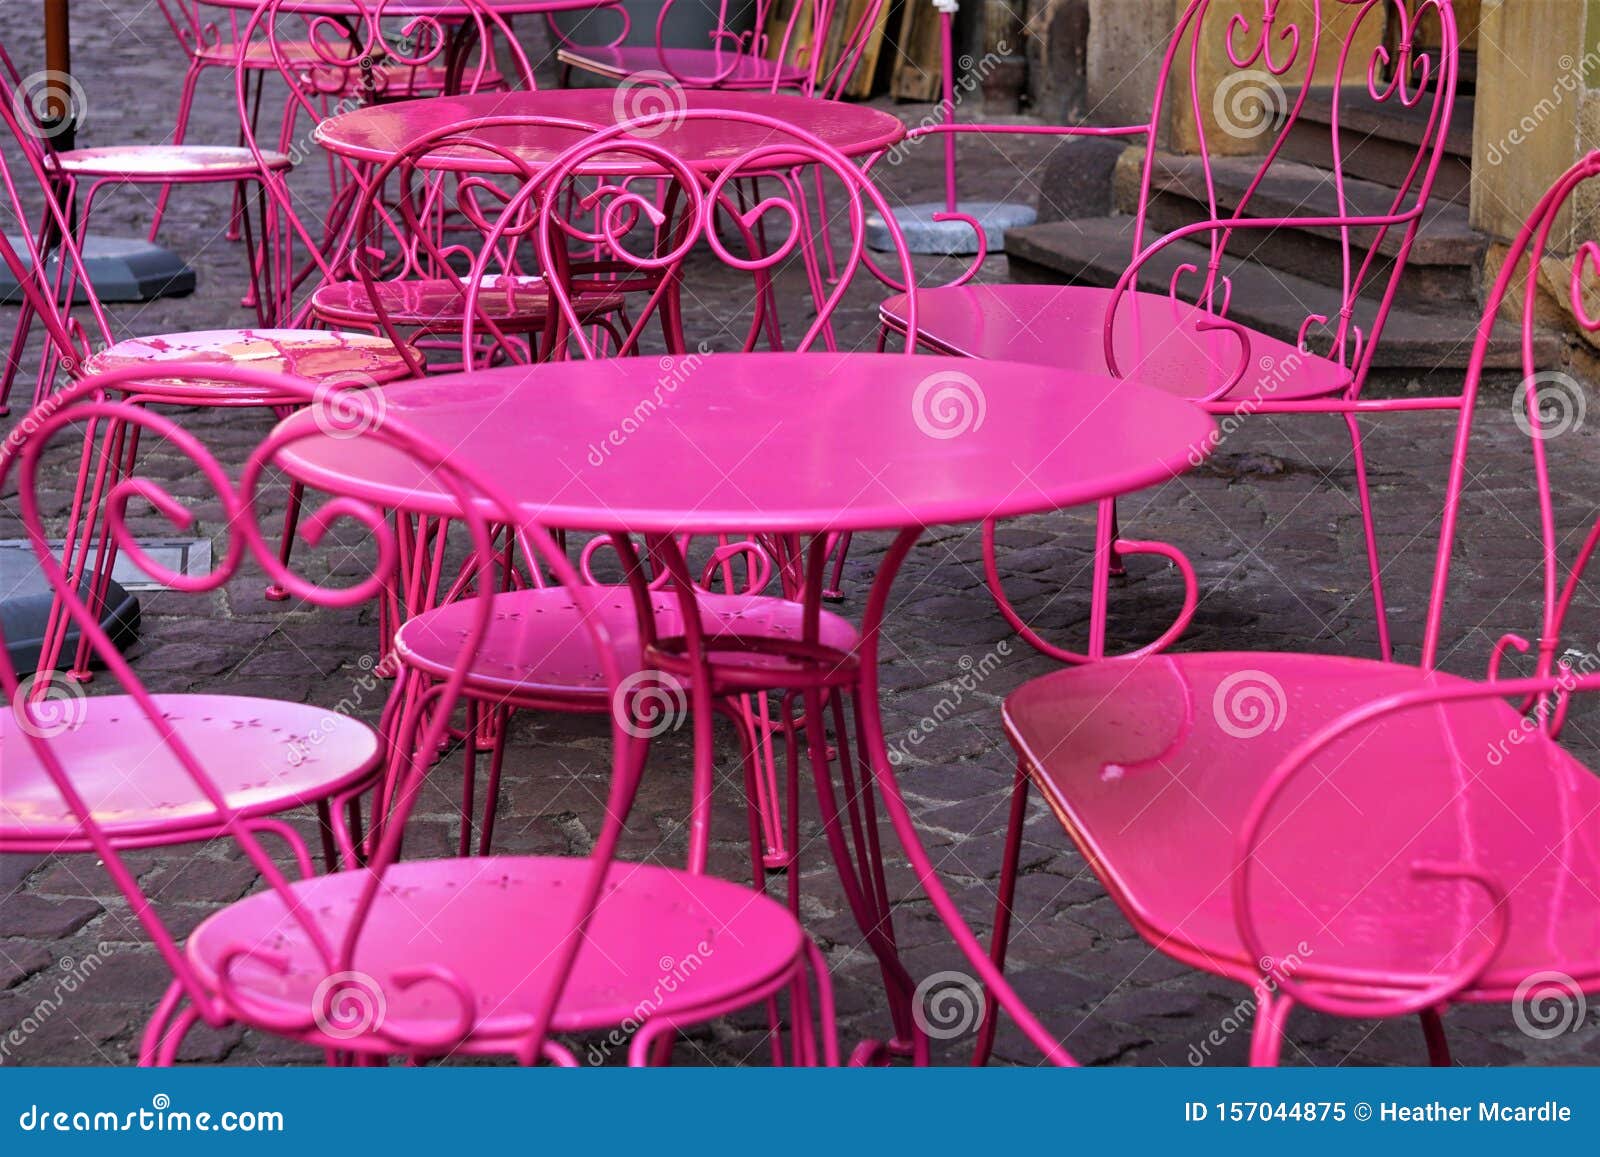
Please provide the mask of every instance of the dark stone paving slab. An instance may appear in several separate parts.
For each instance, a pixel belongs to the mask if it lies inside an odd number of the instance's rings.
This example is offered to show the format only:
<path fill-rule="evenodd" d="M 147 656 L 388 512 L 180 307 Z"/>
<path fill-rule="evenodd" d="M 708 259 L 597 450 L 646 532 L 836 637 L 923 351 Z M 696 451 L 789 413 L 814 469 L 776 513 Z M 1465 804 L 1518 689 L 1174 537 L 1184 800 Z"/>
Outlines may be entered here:
<path fill-rule="evenodd" d="M 1183 648 L 1293 649 L 1373 656 L 1376 648 L 1345 429 L 1333 418 L 1244 422 L 1203 469 L 1121 503 L 1125 533 L 1177 543 L 1195 563 L 1203 598 Z M 975 664 L 988 674 L 901 764 L 907 795 L 958 904 L 982 933 L 988 931 L 1013 762 L 996 711 L 1006 693 L 1055 666 L 1013 636 L 985 596 L 976 527 L 930 533 L 899 579 L 885 641 L 885 724 L 891 740 L 917 729 Z M 1248 1044 L 1248 993 L 1172 962 L 1137 937 L 1051 818 L 1036 803 L 1027 829 L 1011 968 L 1019 988 L 1082 1061 L 1124 1064 L 1240 1064 Z M 127 1064 L 167 976 L 143 932 L 93 856 L 0 859 L 0 1064 Z M 210 595 L 150 594 L 134 667 L 153 689 L 267 695 L 330 706 L 349 699 L 361 718 L 375 719 L 382 695 L 369 689 L 377 620 L 371 610 L 328 611 L 266 601 L 261 574 L 249 571 Z M 1484 402 L 1458 559 L 1445 667 L 1478 674 L 1493 641 L 1509 629 L 1536 636 L 1537 552 L 1525 444 L 1512 424 L 1508 397 L 1498 393 Z M 495 850 L 514 853 L 577 854 L 589 847 L 608 769 L 604 729 L 593 720 L 529 714 L 514 721 Z M 1439 415 L 1392 415 L 1364 426 L 1402 657 L 1417 655 L 1452 425 Z M 121 0 L 76 23 L 76 60 L 90 99 L 84 144 L 164 140 L 175 108 L 181 57 L 153 8 Z M 120 335 L 245 324 L 241 251 L 222 237 L 227 193 L 216 188 L 177 195 L 163 238 L 193 263 L 201 286 L 192 297 L 113 310 Z M 1000 531 L 1009 585 L 1023 615 L 1054 637 L 1080 645 L 1088 611 L 1090 511 L 1020 519 Z M 824 857 L 814 805 L 803 808 L 803 914 L 834 972 L 845 1044 L 887 1030 L 875 969 Z M 253 873 L 229 845 L 220 843 L 128 857 L 171 928 L 181 934 L 253 886 Z M 1296 1016 L 1285 1064 L 1417 1064 L 1425 1056 L 1416 1026 Z M 1593 1026 L 1548 1043 L 1519 1033 L 1506 1007 L 1459 1009 L 1449 1020 L 1463 1064 L 1592 1063 L 1600 1054 Z M 628 830 L 626 855 L 682 862 L 688 731 L 660 740 Z M 1181 605 L 1181 584 L 1165 565 L 1135 557 L 1113 593 L 1112 635 L 1125 641 L 1153 638 Z M 964 181 L 972 197 L 1030 200 L 1052 152 L 1032 139 L 997 147 L 966 141 Z M 901 860 L 892 856 L 889 874 L 907 960 L 919 975 L 964 966 Z M 231 1028 L 191 1034 L 183 1061 L 236 1064 L 316 1063 L 310 1051 Z M 746 1014 L 687 1034 L 680 1063 L 766 1063 L 764 1022 Z M 449 761 L 430 779 L 407 850 L 415 857 L 453 853 L 460 769 Z M 1552 446 L 1565 518 L 1589 514 L 1600 468 L 1593 426 L 1580 426 Z M 264 414 L 192 412 L 181 419 L 234 465 L 270 425 Z M 194 502 L 198 534 L 223 539 L 215 505 L 168 447 L 146 446 L 144 465 Z M 698 268 L 692 325 L 711 335 L 746 302 L 735 281 Z M 712 870 L 744 878 L 743 816 L 733 783 L 718 798 Z M 923 201 L 938 187 L 937 153 L 922 148 L 878 173 L 896 199 Z M 233 102 L 224 82 L 207 78 L 191 140 L 232 141 Z M 42 59 L 33 8 L 0 5 L 0 35 L 27 73 Z M 887 540 L 861 535 L 846 570 L 844 611 L 855 615 Z M 108 231 L 136 233 L 148 219 L 148 197 L 136 191 L 105 197 L 96 218 Z M 844 345 L 871 346 L 875 288 L 852 291 L 839 330 Z M 352 557 L 331 545 L 301 556 L 308 573 L 349 572 Z M 999 1056 L 1019 1064 L 1038 1059 L 1009 1023 L 1001 1028 Z M 308 206 L 319 204 L 319 175 L 311 165 L 296 182 Z M 1579 711 L 1566 734 L 1586 750 L 1594 719 Z M 15 536 L 14 496 L 0 494 L 0 536 Z M 960 1061 L 971 1034 L 939 1043 L 940 1060 Z M 47 499 L 59 513 L 70 498 L 64 484 Z M 991 258 L 981 276 L 1002 279 L 1003 261 Z M 139 532 L 171 533 L 153 520 Z"/>

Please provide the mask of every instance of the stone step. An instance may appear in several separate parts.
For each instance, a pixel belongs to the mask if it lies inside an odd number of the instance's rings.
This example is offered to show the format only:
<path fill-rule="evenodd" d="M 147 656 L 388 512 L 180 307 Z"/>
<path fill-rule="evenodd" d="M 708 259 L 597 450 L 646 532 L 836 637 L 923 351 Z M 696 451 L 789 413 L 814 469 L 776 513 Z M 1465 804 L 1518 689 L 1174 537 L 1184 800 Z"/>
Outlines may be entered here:
<path fill-rule="evenodd" d="M 1013 280 L 1041 283 L 1113 286 L 1127 266 L 1130 257 L 1133 219 L 1127 215 L 1057 221 L 1007 232 L 1006 251 Z M 1452 308 L 1433 310 L 1397 307 L 1390 312 L 1373 364 L 1373 376 L 1398 381 L 1420 379 L 1427 391 L 1445 393 L 1459 389 L 1480 318 L 1475 297 L 1468 297 Z M 1336 315 L 1340 303 L 1337 291 L 1317 281 L 1251 261 L 1230 261 L 1224 270 L 1234 282 L 1229 315 L 1236 321 L 1291 343 L 1310 314 Z M 1173 274 L 1184 262 L 1204 269 L 1209 254 L 1202 245 L 1180 240 L 1146 261 L 1139 278 L 1140 289 L 1167 292 Z M 1492 371 L 1518 371 L 1520 367 L 1520 330 L 1502 322 L 1496 326 L 1485 363 Z M 1557 365 L 1563 351 L 1558 335 L 1539 333 L 1535 351 L 1539 364 Z M 1361 303 L 1356 320 L 1368 332 L 1376 303 Z M 1309 342 L 1314 350 L 1326 347 L 1318 342 L 1314 328 Z M 1192 274 L 1179 289 L 1196 285 Z"/>
<path fill-rule="evenodd" d="M 1405 304 L 1424 307 L 1470 299 L 1478 287 L 1480 264 L 1489 240 L 1471 227 L 1466 208 L 1450 202 L 1430 201 L 1410 252 L 1398 299 Z M 1309 164 L 1278 160 L 1257 189 L 1244 201 L 1259 170 L 1259 157 L 1213 158 L 1211 172 L 1218 214 L 1231 215 L 1247 203 L 1246 217 L 1333 217 L 1341 214 L 1333 173 Z M 1236 234 L 1229 247 L 1270 266 L 1298 272 L 1333 287 L 1341 283 L 1344 265 L 1339 228 L 1288 225 L 1275 229 Z M 1208 204 L 1205 167 L 1200 157 L 1158 153 L 1151 177 L 1150 225 L 1163 233 L 1213 216 Z M 1389 213 L 1395 190 L 1376 183 L 1346 176 L 1343 215 L 1377 216 Z M 1381 297 L 1392 259 L 1400 252 L 1402 230 L 1391 226 L 1378 245 L 1379 263 L 1364 283 L 1363 293 Z M 1352 274 L 1358 267 L 1377 230 L 1352 230 Z"/>
<path fill-rule="evenodd" d="M 1425 98 L 1412 108 L 1405 108 L 1396 97 L 1376 103 L 1363 84 L 1343 87 L 1338 107 L 1343 158 L 1346 174 L 1391 187 L 1398 187 L 1414 164 L 1427 127 L 1431 98 Z M 1453 106 L 1443 154 L 1435 180 L 1431 199 L 1466 205 L 1469 199 L 1474 98 L 1458 94 Z M 1332 169 L 1332 132 L 1335 88 L 1325 85 L 1311 90 L 1279 156 L 1326 169 Z"/>

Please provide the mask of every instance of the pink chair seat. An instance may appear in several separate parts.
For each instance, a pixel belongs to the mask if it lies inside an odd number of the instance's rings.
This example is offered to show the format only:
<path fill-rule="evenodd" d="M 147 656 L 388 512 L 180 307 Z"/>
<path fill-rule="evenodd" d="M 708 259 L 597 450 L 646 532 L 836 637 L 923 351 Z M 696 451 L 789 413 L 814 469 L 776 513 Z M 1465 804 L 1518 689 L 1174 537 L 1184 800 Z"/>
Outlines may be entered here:
<path fill-rule="evenodd" d="M 305 380 L 333 383 L 378 384 L 412 376 L 407 361 L 388 338 L 359 333 L 305 330 L 241 329 L 158 335 L 121 341 L 84 360 L 85 373 L 98 373 L 134 365 L 202 367 L 208 364 L 244 365 L 263 370 L 290 374 Z M 154 379 L 145 392 L 204 401 L 225 393 L 229 404 L 254 405 L 274 404 L 269 396 L 258 389 L 196 377 Z M 411 351 L 420 364 L 421 353 Z"/>
<path fill-rule="evenodd" d="M 1291 779 L 1267 817 L 1252 883 L 1252 914 L 1262 940 L 1280 960 L 1296 953 L 1293 980 L 1342 981 L 1393 992 L 1393 984 L 1435 985 L 1486 950 L 1494 935 L 1485 893 L 1467 882 L 1417 880 L 1411 866 L 1419 861 L 1470 862 L 1491 873 L 1509 894 L 1510 934 L 1490 966 L 1459 999 L 1508 999 L 1522 980 L 1540 969 L 1560 969 L 1593 991 L 1600 978 L 1600 781 L 1559 746 L 1537 736 L 1503 699 L 1433 706 L 1340 741 Z M 1377 661 L 1275 653 L 1212 653 L 1111 660 L 1051 674 L 1022 686 L 1004 705 L 1005 726 L 1050 805 L 1130 921 L 1151 944 L 1198 967 L 1251 984 L 1261 973 L 1238 932 L 1231 888 L 1247 811 L 1273 769 L 1300 742 L 1351 710 L 1398 692 L 1464 683 L 1455 677 Z"/>
<path fill-rule="evenodd" d="M 239 62 L 239 45 L 232 40 L 213 43 L 199 43 L 194 52 L 194 58 L 209 65 L 231 67 Z M 274 70 L 277 66 L 273 46 L 264 40 L 247 43 L 243 62 L 247 69 Z M 275 48 L 285 61 L 302 62 L 320 60 L 316 48 L 308 41 L 280 41 Z"/>
<path fill-rule="evenodd" d="M 469 689 L 571 698 L 575 694 L 605 698 L 605 683 L 588 638 L 579 624 L 577 605 L 562 587 L 528 589 L 496 595 L 493 623 L 469 678 Z M 802 606 L 774 596 L 698 594 L 704 627 L 712 634 L 736 634 L 773 639 L 799 639 L 802 634 Z M 407 621 L 396 634 L 395 647 L 405 661 L 441 679 L 457 664 L 473 606 L 470 600 L 434 608 Z M 612 641 L 623 676 L 640 668 L 642 659 L 632 596 L 625 587 L 605 588 L 596 608 Z M 820 619 L 819 641 L 840 650 L 850 650 L 858 638 L 854 627 L 844 618 L 825 612 Z M 683 633 L 677 594 L 661 591 L 654 602 L 658 633 L 665 638 Z"/>
<path fill-rule="evenodd" d="M 625 45 L 621 46 L 565 47 L 559 50 L 558 59 L 564 64 L 619 80 L 632 76 L 667 73 L 683 85 L 694 86 L 696 82 L 720 88 L 746 88 L 801 87 L 810 75 L 805 68 L 782 64 L 749 54 L 709 49 L 669 48 L 661 51 L 655 45 Z"/>
<path fill-rule="evenodd" d="M 259 171 L 256 159 L 248 148 L 201 145 L 126 145 L 76 149 L 54 155 L 54 164 L 60 171 L 76 176 L 124 178 L 177 179 L 246 177 Z M 288 170 L 293 164 L 286 154 L 263 150 L 262 158 L 267 168 L 277 171 Z"/>
<path fill-rule="evenodd" d="M 310 705 L 235 696 L 169 695 L 154 697 L 178 737 L 209 772 L 231 806 L 252 817 L 278 813 L 324 799 L 370 774 L 380 759 L 379 739 L 370 727 L 327 709 Z M 216 827 L 213 812 L 176 756 L 130 696 L 110 695 L 46 701 L 39 726 L 101 824 L 124 847 L 185 842 L 203 838 Z M 0 796 L 0 850 L 89 851 L 73 812 L 54 784 L 12 710 L 0 711 L 0 760 L 5 787 Z"/>
<path fill-rule="evenodd" d="M 463 320 L 467 301 L 464 290 L 452 280 L 442 278 L 376 282 L 371 289 L 391 322 L 403 326 L 434 326 Z M 535 276 L 510 277 L 491 275 L 485 278 L 478 300 L 479 316 L 491 318 L 500 325 L 514 329 L 541 328 L 549 314 L 550 296 L 543 278 Z M 318 318 L 337 324 L 376 324 L 378 317 L 366 286 L 357 280 L 323 284 L 312 294 L 311 305 Z M 618 309 L 622 302 L 621 294 L 608 294 L 591 299 L 586 317 Z"/>
<path fill-rule="evenodd" d="M 373 1027 L 431 1039 L 450 1038 L 461 1012 L 458 995 L 442 982 L 405 983 L 420 960 L 448 970 L 467 987 L 477 1021 L 465 1051 L 492 1051 L 496 1040 L 518 1037 L 547 998 L 559 943 L 571 934 L 574 900 L 591 865 L 584 859 L 561 857 L 497 857 L 398 863 L 389 868 L 365 923 L 350 967 L 364 987 L 383 996 Z M 797 920 L 775 901 L 727 881 L 654 866 L 615 863 L 554 1016 L 555 1032 L 587 1031 L 641 1019 L 641 1006 L 651 1015 L 692 1019 L 700 1011 L 744 1002 L 739 998 L 780 976 L 802 954 L 803 934 Z M 224 954 L 243 947 L 278 955 L 287 965 L 281 970 L 247 958 L 235 959 L 230 973 L 247 1021 L 255 1008 L 274 1020 L 311 1019 L 313 994 L 329 972 L 279 894 L 265 891 L 233 904 L 202 923 L 188 939 L 187 954 L 205 984 L 215 990 Z M 333 943 L 340 943 L 369 877 L 363 872 L 342 872 L 296 882 L 291 890 Z M 329 1038 L 309 1024 L 299 1039 L 358 1049 L 377 1034 Z"/>
<path fill-rule="evenodd" d="M 955 356 L 1025 362 L 1102 375 L 1107 372 L 1101 336 L 1113 290 L 1086 286 L 1009 284 L 963 286 L 917 292 L 918 337 L 922 345 Z M 1205 312 L 1166 295 L 1130 292 L 1118 307 L 1115 335 L 1121 376 L 1184 397 L 1203 398 L 1238 375 L 1242 349 L 1238 337 L 1228 330 L 1196 331 L 1195 322 L 1207 319 Z M 1263 380 L 1275 383 L 1259 393 L 1264 401 L 1313 398 L 1339 393 L 1351 384 L 1351 374 L 1341 365 L 1260 333 L 1249 330 L 1250 345 L 1242 379 L 1216 405 L 1225 410 L 1256 394 Z M 880 317 L 902 334 L 906 328 L 905 298 L 900 294 L 882 303 Z"/>

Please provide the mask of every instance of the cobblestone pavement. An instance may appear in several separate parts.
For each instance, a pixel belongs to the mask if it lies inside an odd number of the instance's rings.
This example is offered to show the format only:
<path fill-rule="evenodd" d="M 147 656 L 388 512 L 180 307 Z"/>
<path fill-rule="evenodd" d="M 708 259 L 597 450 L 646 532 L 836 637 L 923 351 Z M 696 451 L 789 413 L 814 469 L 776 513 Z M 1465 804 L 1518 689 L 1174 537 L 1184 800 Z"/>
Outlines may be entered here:
<path fill-rule="evenodd" d="M 1201 470 L 1123 502 L 1125 533 L 1177 543 L 1195 562 L 1203 597 L 1183 648 L 1298 649 L 1372 656 L 1376 649 L 1347 444 L 1337 420 L 1247 421 Z M 1009 690 L 1055 666 L 1016 639 L 985 596 L 976 528 L 959 526 L 928 535 L 900 576 L 885 641 L 885 717 L 891 739 L 941 718 L 900 771 L 921 828 L 959 905 L 982 934 L 989 928 L 1013 764 L 996 709 Z M 1024 852 L 1011 971 L 1021 992 L 1082 1062 L 1163 1065 L 1242 1063 L 1249 1038 L 1242 991 L 1173 962 L 1139 939 L 1037 800 Z M 168 973 L 91 857 L 0 857 L 0 1064 L 126 1064 Z M 271 695 L 330 706 L 355 695 L 362 716 L 375 717 L 379 694 L 360 691 L 375 636 L 372 615 L 265 602 L 259 574 L 247 573 L 212 596 L 147 595 L 135 668 L 153 689 Z M 1492 640 L 1508 629 L 1536 635 L 1537 559 L 1525 448 L 1510 419 L 1509 391 L 1483 404 L 1461 545 L 1446 667 L 1480 673 Z M 90 101 L 84 144 L 163 140 L 176 104 L 181 58 L 154 8 L 132 0 L 74 5 L 76 64 Z M 578 853 L 587 848 L 607 769 L 606 743 L 595 722 L 528 714 L 516 720 L 496 842 L 508 853 Z M 1390 593 L 1404 658 L 1416 657 L 1452 426 L 1441 416 L 1393 415 L 1367 424 Z M 241 250 L 221 237 L 227 194 L 215 189 L 179 194 L 163 240 L 193 261 L 201 285 L 193 297 L 113 310 L 121 335 L 244 324 Z M 1010 586 L 1023 613 L 1054 638 L 1079 639 L 1087 616 L 1089 513 L 1074 511 L 1007 524 L 1001 534 Z M 822 855 L 808 856 L 803 915 L 834 971 L 845 1045 L 887 1029 L 874 968 Z M 252 870 L 221 844 L 130 856 L 166 921 L 181 933 L 254 886 Z M 1505 1007 L 1455 1009 L 1447 1021 L 1463 1064 L 1573 1063 L 1600 1060 L 1600 1031 L 1591 1026 L 1549 1042 L 1524 1036 Z M 1284 1063 L 1326 1065 L 1422 1062 L 1417 1026 L 1295 1015 Z M 681 859 L 688 729 L 660 742 L 630 825 L 629 854 Z M 1181 594 L 1174 571 L 1138 558 L 1115 592 L 1114 637 L 1147 639 L 1171 619 Z M 964 179 L 974 196 L 1032 197 L 1047 147 L 1032 141 L 1002 150 L 968 141 Z M 312 1053 L 249 1032 L 199 1029 L 185 1043 L 184 1060 L 243 1064 L 315 1062 Z M 677 1058 L 684 1063 L 764 1062 L 764 1018 L 753 1012 L 692 1032 Z M 908 966 L 918 976 L 964 965 L 924 899 L 901 903 L 896 918 Z M 1564 515 L 1581 515 L 1600 475 L 1593 428 L 1581 426 L 1553 445 Z M 442 766 L 416 821 L 410 855 L 449 854 L 458 771 Z M 263 415 L 184 415 L 225 461 L 237 463 L 268 426 Z M 712 869 L 743 878 L 741 805 L 731 790 L 720 799 Z M 41 58 L 36 7 L 0 5 L 0 34 L 26 73 Z M 232 91 L 214 77 L 203 92 L 191 140 L 232 141 Z M 882 171 L 887 188 L 908 201 L 934 193 L 937 158 L 921 151 Z M 177 461 L 152 448 L 145 465 L 196 504 L 201 534 L 215 534 L 214 511 Z M 856 613 L 885 541 L 868 537 L 851 553 L 844 610 Z M 105 231 L 133 233 L 149 218 L 146 201 L 136 193 L 106 200 L 96 219 Z M 870 342 L 873 292 L 852 297 L 845 334 Z M 1037 1055 L 1007 1025 L 999 1049 L 1004 1060 L 1036 1064 Z M 738 304 L 711 279 L 699 303 L 713 318 Z M 894 894 L 913 896 L 908 873 L 897 858 L 890 867 Z M 958 1061 L 971 1037 L 940 1042 L 940 1058 Z M 806 812 L 803 835 L 813 853 L 820 847 L 815 815 Z M 972 667 L 989 673 L 971 689 L 954 682 Z M 4 536 L 15 536 L 13 495 L 6 495 Z M 1568 734 L 1581 745 L 1590 719 L 1580 713 Z M 1004 278 L 1004 260 L 989 259 L 983 277 Z M 306 567 L 327 566 L 327 552 L 307 553 Z"/>

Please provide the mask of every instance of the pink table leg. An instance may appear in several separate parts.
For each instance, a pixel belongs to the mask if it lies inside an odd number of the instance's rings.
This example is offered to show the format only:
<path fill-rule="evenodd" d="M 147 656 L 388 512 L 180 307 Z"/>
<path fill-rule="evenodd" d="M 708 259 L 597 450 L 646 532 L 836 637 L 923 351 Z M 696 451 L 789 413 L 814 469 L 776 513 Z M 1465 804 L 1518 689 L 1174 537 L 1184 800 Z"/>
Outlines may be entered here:
<path fill-rule="evenodd" d="M 650 615 L 640 618 L 648 663 L 691 683 L 695 721 L 695 797 L 691 827 L 691 864 L 703 870 L 709 834 L 709 791 L 713 781 L 710 703 L 734 688 L 782 690 L 800 695 L 804 703 L 805 734 L 826 837 L 852 912 L 882 970 L 895 1032 L 891 1042 L 864 1042 L 854 1051 L 857 1062 L 909 1054 L 918 1065 L 928 1063 L 928 1039 L 917 1023 L 912 1005 L 916 986 L 898 955 L 878 833 L 876 797 L 878 793 L 914 873 L 978 977 L 1052 1062 L 1071 1065 L 1070 1055 L 1023 1004 L 966 923 L 940 881 L 900 793 L 884 742 L 878 697 L 878 640 L 894 578 L 921 531 L 909 528 L 899 534 L 879 566 L 872 585 L 856 650 L 848 654 L 820 645 L 818 633 L 832 535 L 814 535 L 804 548 L 799 598 L 805 608 L 803 637 L 796 641 L 703 635 L 693 611 L 692 574 L 675 540 L 652 537 L 648 548 L 667 564 L 682 598 L 686 635 L 657 639 Z M 856 719 L 853 749 L 844 723 L 846 698 Z M 634 585 L 636 606 L 648 608 L 648 595 L 641 582 Z M 833 723 L 836 751 L 829 753 L 826 723 Z"/>

